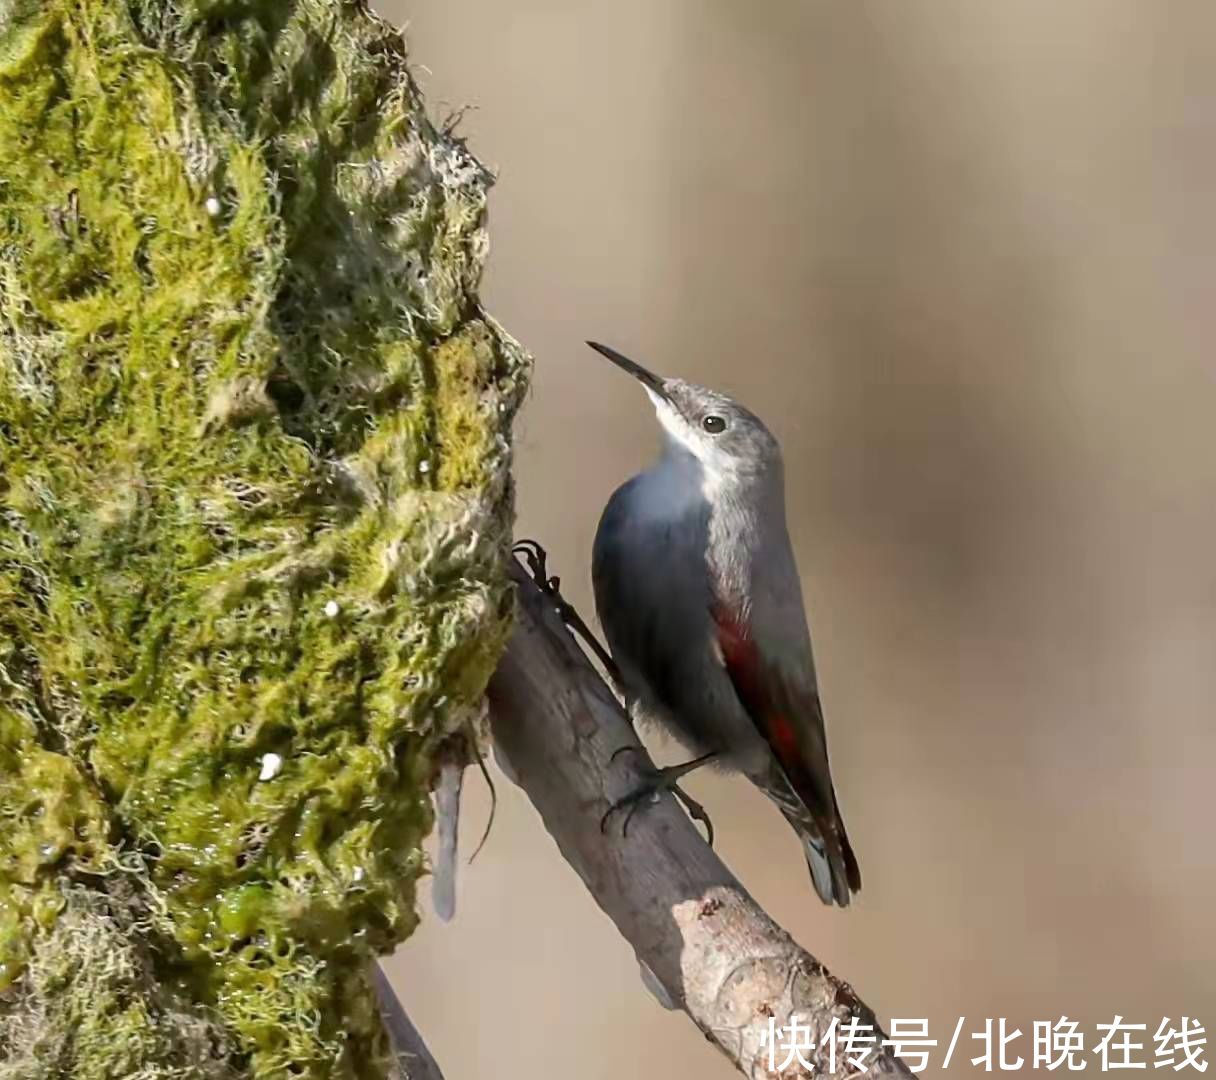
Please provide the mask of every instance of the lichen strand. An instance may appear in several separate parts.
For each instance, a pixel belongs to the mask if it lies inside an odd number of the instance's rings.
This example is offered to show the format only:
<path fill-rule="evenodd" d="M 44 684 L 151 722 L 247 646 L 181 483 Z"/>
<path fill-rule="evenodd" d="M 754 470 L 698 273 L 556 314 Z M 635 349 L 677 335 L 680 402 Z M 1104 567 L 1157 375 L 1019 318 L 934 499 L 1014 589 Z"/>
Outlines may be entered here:
<path fill-rule="evenodd" d="M 216 1060 L 214 1076 L 380 1077 L 386 1051 L 365 975 L 367 960 L 411 931 L 434 745 L 472 715 L 505 637 L 511 602 L 504 572 L 511 511 L 509 426 L 525 387 L 529 361 L 478 306 L 487 175 L 461 144 L 426 123 L 399 37 L 354 2 L 11 0 L 0 7 L 0 979 L 0 1078 L 31 1076 L 30 1052 L 75 1077 L 179 1076 L 184 1049 Z M 90 1039 L 70 1038 L 79 1001 L 122 1000 L 121 1015 Z"/>

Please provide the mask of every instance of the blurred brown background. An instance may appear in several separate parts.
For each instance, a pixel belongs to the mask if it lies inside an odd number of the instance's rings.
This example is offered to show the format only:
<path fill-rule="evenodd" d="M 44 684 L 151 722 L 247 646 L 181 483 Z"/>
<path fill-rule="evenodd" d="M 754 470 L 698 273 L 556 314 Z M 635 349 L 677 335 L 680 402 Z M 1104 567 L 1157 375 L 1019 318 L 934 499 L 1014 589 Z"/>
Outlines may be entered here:
<path fill-rule="evenodd" d="M 518 430 L 519 532 L 547 544 L 570 597 L 589 614 L 588 559 L 599 511 L 614 487 L 651 458 L 658 435 L 644 395 L 580 343 L 596 336 L 660 370 L 723 388 L 756 408 L 785 443 L 791 524 L 811 613 L 837 783 L 866 883 L 855 909 L 832 913 L 815 900 L 793 833 L 744 781 L 703 775 L 688 785 L 714 814 L 722 855 L 778 921 L 861 991 L 883 1017 L 928 1017 L 944 1048 L 957 1018 L 1009 1017 L 1028 1033 L 1033 1018 L 1144 1021 L 1150 1038 L 1162 1016 L 1198 1015 L 1216 1039 L 1216 935 L 1212 934 L 1216 665 L 1216 7 L 1208 1 L 738 0 L 381 0 L 381 11 L 407 28 L 433 114 L 476 105 L 459 128 L 501 176 L 492 204 L 487 306 L 538 356 L 534 392 Z M 475 1077 L 726 1077 L 732 1074 L 681 1015 L 662 1012 L 640 985 L 633 956 L 563 862 L 523 795 L 501 778 L 498 826 L 477 864 L 463 872 L 455 923 L 427 922 L 390 964 L 402 997 L 452 1080 Z M 485 822 L 483 785 L 470 773 L 463 832 L 469 848 Z"/>

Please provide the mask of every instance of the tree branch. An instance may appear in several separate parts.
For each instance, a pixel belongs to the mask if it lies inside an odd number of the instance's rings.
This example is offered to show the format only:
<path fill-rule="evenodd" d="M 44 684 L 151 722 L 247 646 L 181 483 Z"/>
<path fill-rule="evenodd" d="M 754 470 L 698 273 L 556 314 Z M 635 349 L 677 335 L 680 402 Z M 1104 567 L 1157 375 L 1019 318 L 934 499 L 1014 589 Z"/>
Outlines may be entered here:
<path fill-rule="evenodd" d="M 489 688 L 492 732 L 505 769 L 529 796 L 566 859 L 635 951 L 649 984 L 669 1007 L 681 1008 L 746 1076 L 771 1076 L 768 1036 L 771 1022 L 787 1042 L 791 1018 L 809 1026 L 818 1041 L 831 1030 L 836 1035 L 824 1046 L 801 1053 L 819 1075 L 849 1077 L 861 1071 L 845 1059 L 860 1048 L 857 1038 L 847 1048 L 845 1032 L 852 1019 L 866 1035 L 870 1024 L 877 1041 L 864 1066 L 869 1075 L 910 1077 L 911 1073 L 881 1042 L 885 1038 L 871 1010 L 841 981 L 798 945 L 755 902 L 707 844 L 669 795 L 636 815 L 625 838 L 616 822 L 604 835 L 600 821 L 608 807 L 638 782 L 637 766 L 649 762 L 643 750 L 608 760 L 619 747 L 639 743 L 620 705 L 556 616 L 553 600 L 540 591 L 519 565 L 512 565 L 520 599 L 516 630 Z M 788 1055 L 778 1048 L 775 1061 L 779 1067 Z"/>

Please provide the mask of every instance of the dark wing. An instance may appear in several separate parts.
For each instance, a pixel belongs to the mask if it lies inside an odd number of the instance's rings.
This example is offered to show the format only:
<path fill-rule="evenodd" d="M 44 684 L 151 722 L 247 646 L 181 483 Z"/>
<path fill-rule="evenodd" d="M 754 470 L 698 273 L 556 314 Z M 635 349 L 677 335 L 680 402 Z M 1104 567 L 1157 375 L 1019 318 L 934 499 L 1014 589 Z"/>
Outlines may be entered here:
<path fill-rule="evenodd" d="M 821 702 L 815 686 L 799 686 L 775 664 L 767 661 L 750 632 L 746 621 L 717 601 L 710 606 L 723 663 L 743 707 L 773 752 L 776 767 L 765 788 L 810 846 L 808 855 L 816 885 L 825 901 L 847 906 L 850 894 L 861 888 L 859 867 L 845 830 L 830 772 Z M 816 851 L 826 860 L 831 876 L 830 893 L 823 887 L 812 857 Z"/>

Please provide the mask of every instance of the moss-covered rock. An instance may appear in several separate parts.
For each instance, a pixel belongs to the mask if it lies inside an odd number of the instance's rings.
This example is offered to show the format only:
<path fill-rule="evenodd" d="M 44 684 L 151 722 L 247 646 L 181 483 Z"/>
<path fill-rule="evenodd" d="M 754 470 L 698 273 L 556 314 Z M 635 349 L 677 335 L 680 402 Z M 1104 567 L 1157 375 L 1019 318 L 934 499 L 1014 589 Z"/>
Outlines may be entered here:
<path fill-rule="evenodd" d="M 381 1076 L 385 1049 L 365 973 L 368 960 L 411 932 L 435 744 L 470 718 L 503 642 L 511 607 L 504 567 L 511 519 L 509 427 L 526 382 L 527 359 L 481 310 L 476 293 L 484 256 L 485 172 L 461 144 L 426 122 L 399 36 L 354 2 L 300 0 L 0 0 L 0 986 L 0 1077 Z M 87 1002 L 106 1003 L 102 1017 L 81 1028 Z"/>

